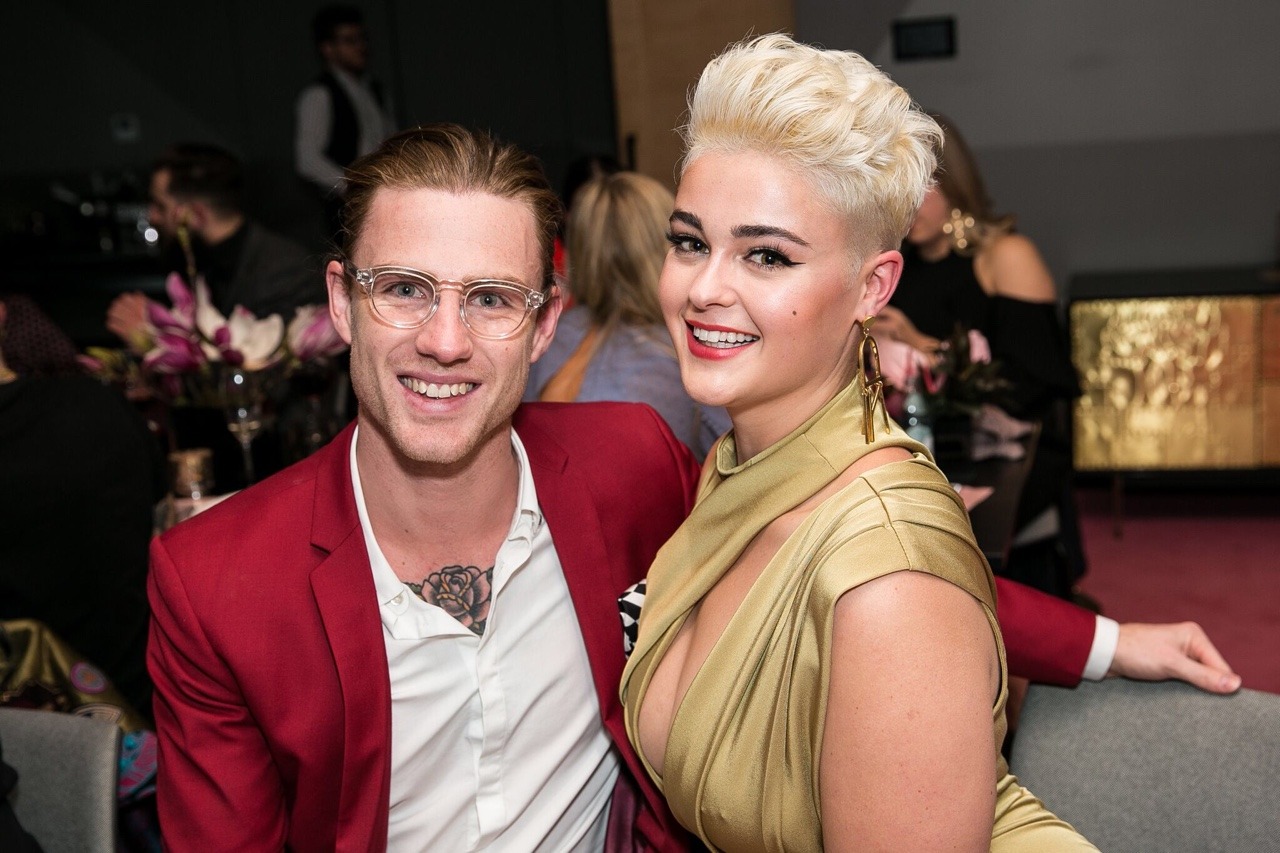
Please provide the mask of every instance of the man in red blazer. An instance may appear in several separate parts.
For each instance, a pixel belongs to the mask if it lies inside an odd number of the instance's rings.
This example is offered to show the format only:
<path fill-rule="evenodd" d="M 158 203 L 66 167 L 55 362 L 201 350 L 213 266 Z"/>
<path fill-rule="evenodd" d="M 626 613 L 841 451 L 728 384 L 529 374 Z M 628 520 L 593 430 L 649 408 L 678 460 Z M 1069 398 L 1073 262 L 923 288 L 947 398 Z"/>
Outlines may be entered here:
<path fill-rule="evenodd" d="M 164 534 L 152 544 L 150 661 L 160 748 L 158 799 L 163 836 L 171 850 L 563 850 L 681 850 L 686 841 L 628 746 L 616 690 L 624 662 L 623 627 L 615 597 L 637 580 L 691 507 L 698 465 L 654 411 L 636 404 L 518 405 L 529 367 L 551 339 L 561 303 L 550 274 L 557 204 L 535 160 L 512 147 L 449 124 L 402 132 L 348 173 L 345 257 L 326 268 L 332 317 L 351 348 L 352 381 L 360 404 L 357 422 L 319 453 Z M 1000 584 L 1001 617 L 1020 672 L 1062 684 L 1078 681 L 1095 636 L 1093 615 L 1012 584 Z M 1200 646 L 1177 648 L 1168 626 L 1136 633 L 1146 676 L 1167 677 L 1191 657 L 1215 663 Z M 1127 666 L 1123 633 L 1117 671 Z"/>

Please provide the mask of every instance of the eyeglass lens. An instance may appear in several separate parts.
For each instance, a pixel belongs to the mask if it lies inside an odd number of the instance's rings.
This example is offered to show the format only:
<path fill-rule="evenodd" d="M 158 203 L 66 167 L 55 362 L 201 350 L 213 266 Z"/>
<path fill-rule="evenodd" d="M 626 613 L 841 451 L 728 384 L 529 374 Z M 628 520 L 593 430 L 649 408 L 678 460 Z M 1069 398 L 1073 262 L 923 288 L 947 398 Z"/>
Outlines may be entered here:
<path fill-rule="evenodd" d="M 463 287 L 454 284 L 436 285 L 429 279 L 401 272 L 380 272 L 374 276 L 370 290 L 373 306 L 380 316 L 394 324 L 409 327 L 424 324 L 432 315 L 437 305 L 437 292 L 441 290 L 460 290 L 462 294 L 462 317 L 467 326 L 479 336 L 501 337 L 514 333 L 522 324 L 529 310 L 527 293 L 516 286 L 497 282 L 483 281 L 473 282 Z"/>

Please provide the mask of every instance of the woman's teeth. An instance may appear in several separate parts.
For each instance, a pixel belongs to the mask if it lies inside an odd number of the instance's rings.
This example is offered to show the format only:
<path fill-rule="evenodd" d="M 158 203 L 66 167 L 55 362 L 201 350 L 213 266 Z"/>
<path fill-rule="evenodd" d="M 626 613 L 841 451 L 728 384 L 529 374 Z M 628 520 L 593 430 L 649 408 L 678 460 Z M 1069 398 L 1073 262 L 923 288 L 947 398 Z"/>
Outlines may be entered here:
<path fill-rule="evenodd" d="M 743 333 L 714 331 L 696 327 L 691 327 L 693 336 L 698 341 L 709 346 L 720 348 L 726 348 L 756 341 L 759 337 Z"/>
<path fill-rule="evenodd" d="M 428 383 L 411 377 L 403 377 L 399 379 L 403 386 L 418 394 L 431 398 L 445 398 L 463 395 L 469 392 L 475 387 L 474 383 L 439 384 L 435 383 Z"/>

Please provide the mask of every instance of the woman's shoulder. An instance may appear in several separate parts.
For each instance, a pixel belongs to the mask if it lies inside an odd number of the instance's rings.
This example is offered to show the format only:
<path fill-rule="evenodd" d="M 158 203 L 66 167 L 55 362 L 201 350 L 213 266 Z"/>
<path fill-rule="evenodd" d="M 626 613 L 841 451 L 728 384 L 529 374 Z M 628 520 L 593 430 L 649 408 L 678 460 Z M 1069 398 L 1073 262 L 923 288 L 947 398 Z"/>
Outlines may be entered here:
<path fill-rule="evenodd" d="M 968 517 L 955 490 L 936 467 L 919 455 L 911 459 L 880 465 L 868 471 L 821 506 L 813 518 L 811 547 L 817 587 L 832 604 L 844 593 L 874 579 L 901 571 L 922 572 L 948 581 L 993 606 L 994 596 L 990 571 L 974 539 Z"/>
<path fill-rule="evenodd" d="M 1056 289 L 1052 276 L 1036 244 L 1021 233 L 1009 232 L 997 236 L 984 246 L 974 259 L 974 270 L 984 290 L 991 296 L 1000 296 L 1032 302 L 1051 302 L 1056 300 Z"/>

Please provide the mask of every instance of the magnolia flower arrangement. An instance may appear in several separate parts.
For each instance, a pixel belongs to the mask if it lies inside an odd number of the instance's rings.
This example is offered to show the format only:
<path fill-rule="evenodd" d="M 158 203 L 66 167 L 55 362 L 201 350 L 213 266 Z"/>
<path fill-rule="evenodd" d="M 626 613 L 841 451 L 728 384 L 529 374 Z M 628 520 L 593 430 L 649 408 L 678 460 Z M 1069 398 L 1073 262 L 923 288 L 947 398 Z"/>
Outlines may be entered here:
<path fill-rule="evenodd" d="M 225 318 L 212 304 L 207 284 L 197 276 L 193 292 L 176 272 L 168 277 L 165 286 L 173 307 L 147 300 L 147 329 L 130 346 L 142 355 L 139 363 L 120 350 L 90 348 L 81 362 L 92 372 L 110 380 L 122 381 L 128 386 L 146 388 L 175 402 L 211 402 L 216 392 L 210 383 L 222 367 L 254 372 L 278 368 L 285 376 L 311 364 L 322 364 L 346 349 L 323 304 L 300 306 L 287 326 L 277 313 L 261 319 L 239 305 Z"/>
<path fill-rule="evenodd" d="M 934 417 L 968 416 L 978 411 L 984 403 L 999 403 L 1001 395 L 1010 385 L 1000 374 L 998 361 L 993 360 L 989 343 L 980 331 L 957 326 L 955 332 L 932 353 L 922 352 L 904 343 L 887 339 L 879 346 L 882 371 L 887 383 L 903 391 L 918 382 Z"/>
<path fill-rule="evenodd" d="M 985 403 L 999 404 L 1003 394 L 1009 387 L 1009 382 L 1001 375 L 999 363 L 993 359 L 989 341 L 978 331 L 957 325 L 952 335 L 940 344 L 933 363 L 922 367 L 920 375 L 924 391 L 936 418 L 951 415 L 973 416 Z"/>

